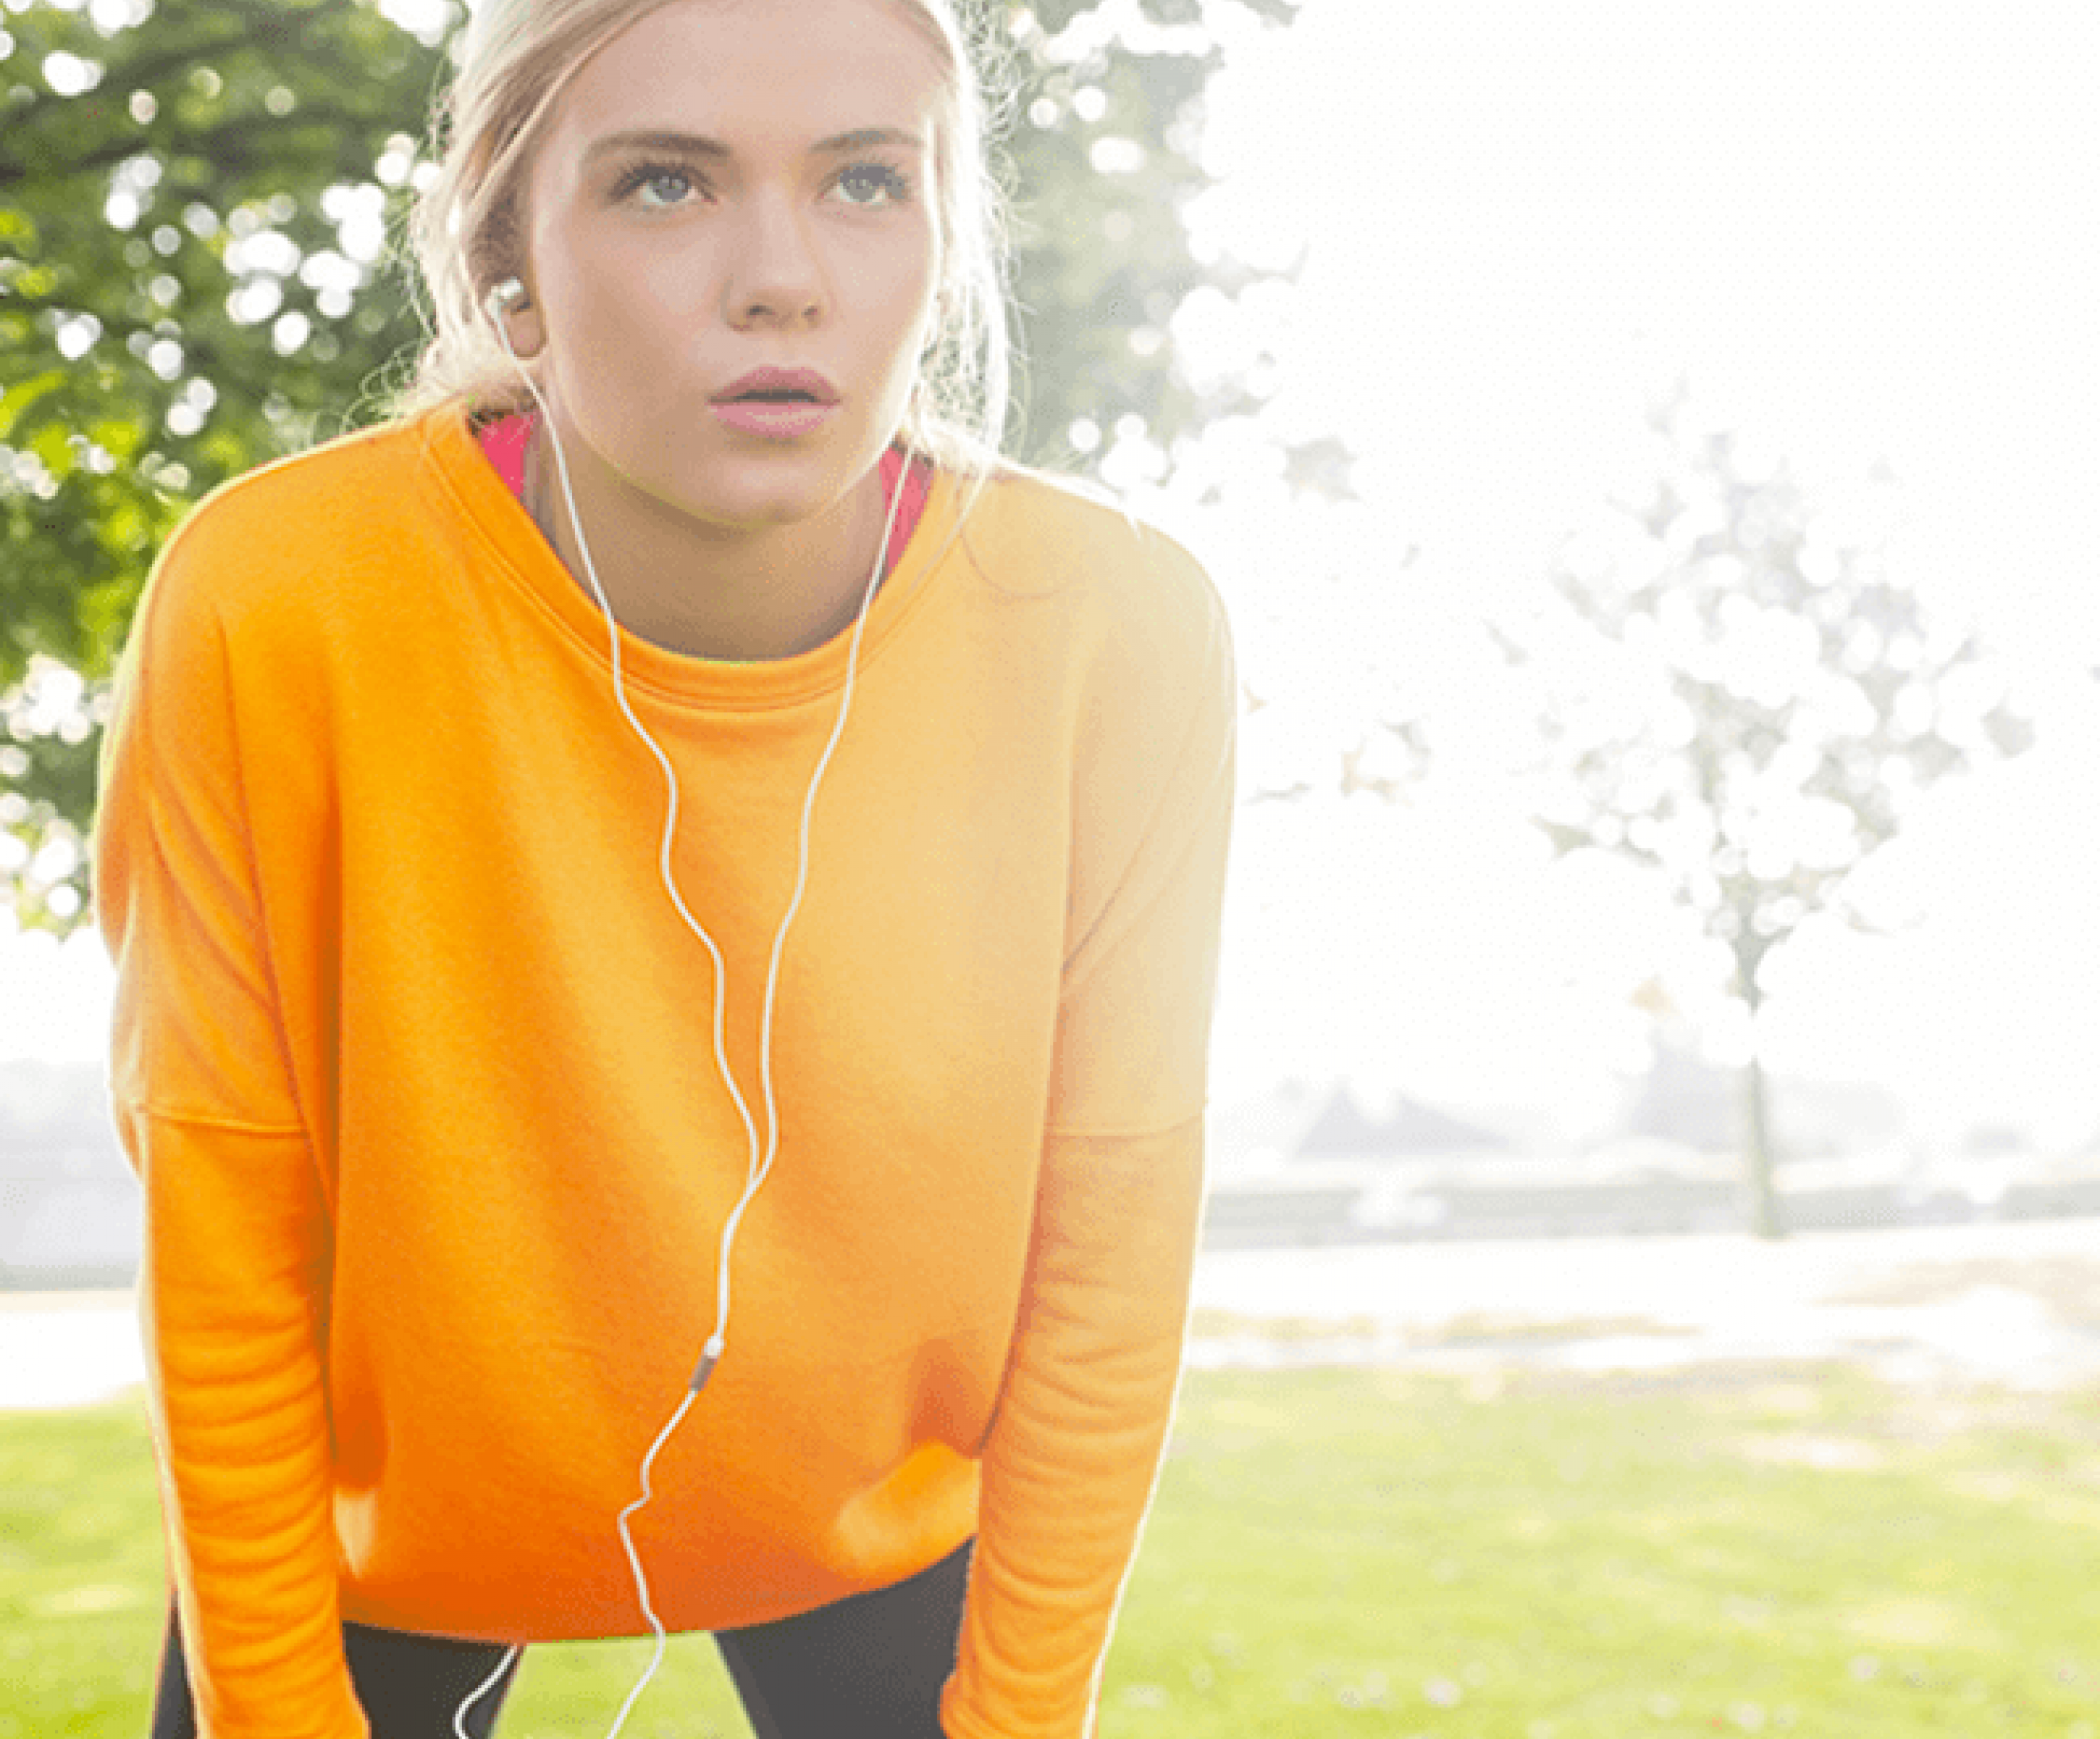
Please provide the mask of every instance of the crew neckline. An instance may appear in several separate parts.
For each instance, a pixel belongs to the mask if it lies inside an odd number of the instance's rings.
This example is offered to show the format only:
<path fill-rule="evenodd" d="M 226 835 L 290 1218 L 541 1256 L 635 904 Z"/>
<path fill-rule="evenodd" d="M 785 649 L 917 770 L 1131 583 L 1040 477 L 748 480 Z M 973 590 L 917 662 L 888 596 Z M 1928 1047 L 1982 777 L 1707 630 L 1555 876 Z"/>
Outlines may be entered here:
<path fill-rule="evenodd" d="M 551 615 L 610 675 L 611 665 L 605 616 L 585 584 L 564 564 L 479 446 L 464 404 L 455 402 L 433 413 L 428 444 L 438 476 L 491 547 L 505 575 Z M 853 632 L 851 622 L 832 638 L 809 651 L 777 660 L 735 661 L 674 651 L 619 628 L 620 663 L 629 686 L 674 702 L 753 709 L 795 705 L 836 691 L 845 682 Z M 925 596 L 953 540 L 959 514 L 956 481 L 946 470 L 936 467 L 917 523 L 875 594 L 862 638 L 858 666 L 864 674 Z"/>

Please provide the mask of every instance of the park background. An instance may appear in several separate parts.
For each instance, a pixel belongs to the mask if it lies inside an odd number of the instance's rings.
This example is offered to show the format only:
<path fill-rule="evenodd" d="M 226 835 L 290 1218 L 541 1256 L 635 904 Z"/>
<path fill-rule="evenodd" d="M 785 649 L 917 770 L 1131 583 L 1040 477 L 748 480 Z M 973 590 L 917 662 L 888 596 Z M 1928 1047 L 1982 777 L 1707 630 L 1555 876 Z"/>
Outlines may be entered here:
<path fill-rule="evenodd" d="M 1666 1384 L 1640 1403 L 1665 1410 L 1650 1442 L 1705 1442 L 1723 1415 L 1785 1491 L 1745 1538 L 1842 1531 L 1846 1503 L 1935 1518 L 1968 1543 L 1984 1507 L 2030 1564 L 2075 1568 L 2090 1544 L 2096 1299 L 2082 1234 L 2100 1170 L 2100 911 L 2089 870 L 2100 798 L 2100 15 L 2037 0 L 1992 7 L 1190 0 L 997 8 L 1024 80 L 1021 289 L 1034 315 L 1027 451 L 1088 476 L 1174 532 L 1205 560 L 1233 611 L 1246 705 L 1239 815 L 1215 1052 L 1213 1243 L 1198 1322 L 1202 1357 L 1271 1370 L 1191 1379 L 1193 1459 L 1280 1435 L 1323 1408 L 1414 1459 L 1451 1503 L 1452 1527 L 1575 1525 L 1541 1510 L 1538 1483 L 1585 1494 L 1539 1439 L 1603 1431 L 1630 1373 L 1755 1367 L 1707 1410 Z M 412 177 L 419 113 L 373 133 L 361 103 L 423 77 L 400 42 L 435 43 L 450 9 L 404 0 L 0 0 L 0 218 L 31 210 L 39 162 L 24 142 L 54 139 L 90 164 L 77 209 L 0 234 L 0 1274 L 16 1287 L 121 1280 L 133 1198 L 99 1119 L 108 977 L 85 930 L 75 823 L 98 688 L 152 537 L 218 467 L 324 432 L 347 395 L 322 349 L 379 358 L 404 330 L 380 269 L 390 210 Z M 1555 576 L 1674 573 L 1710 520 L 1635 547 L 1628 529 L 1672 485 L 1798 483 L 1809 581 L 1872 572 L 1931 624 L 1912 669 L 1974 647 L 1954 700 L 1926 712 L 1964 763 L 1946 778 L 1894 780 L 1895 835 L 1871 853 L 1801 800 L 1805 774 L 1762 806 L 1772 881 L 1815 885 L 1758 976 L 1752 1019 L 1732 960 L 1668 866 L 1567 850 L 1582 783 L 1548 719 L 1596 724 L 1599 691 L 1666 713 L 1665 632 L 1591 655 Z M 1815 1627 L 1740 1570 L 1683 1598 L 1743 1644 L 1699 1690 L 1606 1674 L 1497 1709 L 1499 1688 L 1555 1653 L 1532 1624 L 1485 1621 L 1476 1658 L 1275 1668 L 1275 1704 L 1239 1708 L 1238 1730 L 2073 1732 L 2094 1718 L 2070 1621 L 2040 1573 L 1988 1625 L 1996 1572 L 1963 1543 L 1902 1558 L 1876 1618 L 1830 1617 L 1833 1679 L 1745 1689 Z M 193 218 L 140 165 L 174 121 L 232 141 L 332 103 L 381 148 L 340 168 L 338 191 L 274 205 L 267 153 L 233 153 L 223 229 Z M 1566 1573 L 1626 1601 L 1616 1647 L 1684 1653 L 1626 1568 L 1683 1469 L 1658 1463 L 1622 1485 L 1615 1534 Z M 1754 1053 L 1769 1079 L 1785 1253 L 1739 1251 L 1744 1066 Z M 1776 713 L 1833 669 L 1770 612 L 1750 617 L 1717 685 Z M 1252 1644 L 1123 1673 L 1121 1730 L 1203 1731 L 1202 1701 Z M 1410 1554 L 1426 1523 L 1369 1497 L 1356 1533 L 1395 1552 L 1358 1598 L 1383 1613 L 1414 1613 L 1424 1567 L 1495 1555 L 1481 1541 Z M 141 1621 L 104 1581 L 32 1551 L 20 1600 L 60 1629 Z M 125 45 L 158 29 L 219 29 L 143 103 L 105 77 Z M 73 1468 L 119 1415 L 44 1415 L 22 1466 Z M 1418 1407 L 1509 1483 L 1460 1502 L 1461 1464 L 1437 1460 L 1410 1425 Z M 271 65 L 373 55 L 371 88 L 327 90 Z M 75 1366 L 54 1313 L 0 1337 L 19 1369 L 33 1339 Z M 1588 1465 L 1637 1469 L 1630 1440 L 1598 1437 Z M 1222 1550 L 1223 1509 L 1189 1529 L 1189 1551 Z"/>

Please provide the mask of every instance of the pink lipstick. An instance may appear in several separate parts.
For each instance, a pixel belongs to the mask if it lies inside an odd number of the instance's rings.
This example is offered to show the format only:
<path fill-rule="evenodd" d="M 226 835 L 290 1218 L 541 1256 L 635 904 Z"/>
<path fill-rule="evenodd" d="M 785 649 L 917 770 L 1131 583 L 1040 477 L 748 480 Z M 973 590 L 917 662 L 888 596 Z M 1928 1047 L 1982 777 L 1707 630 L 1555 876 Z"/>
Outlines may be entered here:
<path fill-rule="evenodd" d="M 748 372 L 712 397 L 710 408 L 726 426 L 761 438 L 780 440 L 799 439 L 814 432 L 834 415 L 839 408 L 838 395 L 825 376 L 813 369 L 763 367 Z"/>

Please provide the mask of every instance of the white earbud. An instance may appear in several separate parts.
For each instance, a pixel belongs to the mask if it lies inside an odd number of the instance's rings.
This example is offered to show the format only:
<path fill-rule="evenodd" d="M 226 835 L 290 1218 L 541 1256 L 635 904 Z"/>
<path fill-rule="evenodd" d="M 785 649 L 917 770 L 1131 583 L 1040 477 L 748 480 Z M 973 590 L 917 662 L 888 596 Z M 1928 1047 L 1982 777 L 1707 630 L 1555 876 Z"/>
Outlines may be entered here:
<path fill-rule="evenodd" d="M 529 305 L 529 298 L 525 287 L 520 280 L 514 276 L 498 284 L 491 290 L 483 304 L 485 310 L 492 321 L 500 325 L 504 316 L 517 308 Z"/>

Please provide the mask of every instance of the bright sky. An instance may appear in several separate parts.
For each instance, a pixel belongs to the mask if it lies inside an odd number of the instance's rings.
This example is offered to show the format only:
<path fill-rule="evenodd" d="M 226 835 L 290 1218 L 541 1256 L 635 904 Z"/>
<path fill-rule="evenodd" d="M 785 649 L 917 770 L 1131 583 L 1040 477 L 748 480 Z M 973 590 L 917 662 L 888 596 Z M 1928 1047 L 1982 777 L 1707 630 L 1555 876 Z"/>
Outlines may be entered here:
<path fill-rule="evenodd" d="M 1243 817 L 1218 1057 L 1225 1084 L 1286 1067 L 1462 1104 L 1528 1104 L 1548 1129 L 1608 1110 L 1615 1072 L 1641 1057 L 1648 1028 L 1626 997 L 1656 972 L 1688 1013 L 1714 1014 L 1708 965 L 1630 875 L 1594 862 L 1548 873 L 1498 776 L 1511 726 L 1469 619 L 1522 599 L 1564 536 L 1643 479 L 1642 410 L 1683 371 L 1706 413 L 1839 485 L 1886 457 L 1904 485 L 1896 560 L 1947 610 L 1974 617 L 2001 651 L 2042 740 L 2023 761 L 1936 792 L 1882 865 L 1885 885 L 1923 921 L 1899 941 L 1803 933 L 1778 966 L 1766 1039 L 1781 1066 L 1890 1084 L 1927 1134 L 2010 1117 L 2063 1144 L 2100 1134 L 2100 913 L 2086 870 L 2100 841 L 2100 420 L 2099 11 L 2028 0 L 1984 9 L 1830 0 L 1740 7 L 1701 0 L 1493 1 L 1403 7 L 1385 0 L 1308 0 L 1295 26 L 1243 43 L 1216 90 L 1210 139 L 1224 184 L 1203 216 L 1228 246 L 1305 266 L 1282 360 L 1279 412 L 1299 429 L 1339 428 L 1360 454 L 1361 505 L 1344 529 L 1309 527 L 1274 506 L 1181 519 L 1234 599 L 1244 664 L 1257 687 L 1301 700 L 1299 728 L 1316 735 L 1337 681 L 1373 653 L 1401 704 L 1429 695 L 1445 719 L 1445 766 L 1413 805 L 1260 806 Z M 1196 333 L 1233 354 L 1233 323 L 1214 312 Z"/>
<path fill-rule="evenodd" d="M 1280 263 L 1304 254 L 1299 294 L 1251 322 L 1214 307 L 1185 329 L 1197 365 L 1264 338 L 1279 351 L 1282 424 L 1343 434 L 1359 454 L 1360 505 L 1321 520 L 1293 514 L 1247 483 L 1215 514 L 1144 501 L 1202 552 L 1233 602 L 1248 677 L 1280 700 L 1251 753 L 1311 757 L 1350 714 L 1379 700 L 1435 704 L 1443 758 L 1414 801 L 1262 804 L 1244 814 L 1238 850 L 1217 1053 L 1223 1099 L 1287 1072 L 1519 1114 L 1549 1136 L 1603 1119 L 1648 1040 L 1630 991 L 1657 974 L 1688 1014 L 1714 1014 L 1708 963 L 1636 879 L 1604 863 L 1549 868 L 1503 777 L 1519 730 L 1471 623 L 1481 610 L 1518 605 L 1564 536 L 1644 479 L 1643 410 L 1682 371 L 1705 410 L 1837 483 L 1886 457 L 1904 486 L 1897 559 L 1943 607 L 1972 616 L 2000 648 L 2041 740 L 2025 760 L 1935 792 L 1882 868 L 1893 898 L 1922 916 L 1897 940 L 1802 934 L 1779 974 L 1766 1038 L 1781 1068 L 1884 1081 L 1929 1135 L 2005 1117 L 2060 1145 L 2100 1132 L 2100 904 L 2089 891 L 2100 809 L 2100 10 L 2040 0 L 1959 7 L 1864 1 L 1493 0 L 1403 7 L 1388 0 L 1308 0 L 1287 32 L 1239 30 L 1214 100 L 1209 148 L 1226 183 L 1202 211 L 1202 234 Z M 56 953 L 0 942 L 0 1054 L 95 1055 L 107 991 L 91 942 Z"/>

